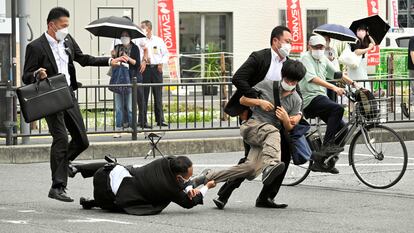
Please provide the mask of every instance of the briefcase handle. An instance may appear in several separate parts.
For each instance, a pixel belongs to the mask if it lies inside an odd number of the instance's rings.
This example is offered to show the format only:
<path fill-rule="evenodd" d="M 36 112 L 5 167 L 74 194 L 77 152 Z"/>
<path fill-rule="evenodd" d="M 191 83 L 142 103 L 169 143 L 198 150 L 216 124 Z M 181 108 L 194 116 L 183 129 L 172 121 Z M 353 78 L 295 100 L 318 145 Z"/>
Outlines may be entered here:
<path fill-rule="evenodd" d="M 47 82 L 49 86 L 53 89 L 54 88 L 49 79 L 46 77 L 46 78 L 42 80 L 38 79 L 36 83 L 35 88 L 38 93 L 39 89 L 40 82 L 44 81 L 43 80 Z"/>

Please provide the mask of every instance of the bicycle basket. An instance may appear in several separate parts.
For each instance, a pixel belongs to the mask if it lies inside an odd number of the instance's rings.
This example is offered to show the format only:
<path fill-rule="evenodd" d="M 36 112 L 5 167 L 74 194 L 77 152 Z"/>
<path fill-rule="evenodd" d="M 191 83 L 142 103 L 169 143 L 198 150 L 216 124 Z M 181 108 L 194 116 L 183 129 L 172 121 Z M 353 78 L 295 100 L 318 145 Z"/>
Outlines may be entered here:
<path fill-rule="evenodd" d="M 357 115 L 361 116 L 365 121 L 374 122 L 380 121 L 381 122 L 386 122 L 387 118 L 388 112 L 391 112 L 391 104 L 390 102 L 391 98 L 382 98 L 380 99 L 362 100 L 356 102 L 356 111 Z"/>

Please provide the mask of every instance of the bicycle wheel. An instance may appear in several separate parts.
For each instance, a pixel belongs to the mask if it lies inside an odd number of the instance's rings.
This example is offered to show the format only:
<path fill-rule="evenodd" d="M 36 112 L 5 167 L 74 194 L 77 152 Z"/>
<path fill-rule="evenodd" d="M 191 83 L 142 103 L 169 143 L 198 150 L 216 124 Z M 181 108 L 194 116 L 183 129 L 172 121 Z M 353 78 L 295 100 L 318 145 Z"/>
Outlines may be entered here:
<path fill-rule="evenodd" d="M 371 152 L 365 142 L 363 134 L 359 131 L 352 140 L 349 151 L 349 160 L 354 172 L 360 181 L 366 185 L 373 188 L 382 189 L 388 188 L 396 184 L 403 176 L 407 166 L 408 157 L 406 147 L 404 142 L 398 134 L 392 129 L 382 125 L 373 124 L 365 127 L 367 132 L 368 140 L 377 153 L 379 155 L 375 156 Z"/>
<path fill-rule="evenodd" d="M 304 181 L 309 174 L 310 173 L 310 169 L 309 169 L 312 164 L 312 160 L 304 164 L 300 165 L 294 165 L 292 161 L 291 161 L 289 165 L 289 167 L 283 180 L 282 185 L 287 186 L 294 186 L 299 184 Z"/>

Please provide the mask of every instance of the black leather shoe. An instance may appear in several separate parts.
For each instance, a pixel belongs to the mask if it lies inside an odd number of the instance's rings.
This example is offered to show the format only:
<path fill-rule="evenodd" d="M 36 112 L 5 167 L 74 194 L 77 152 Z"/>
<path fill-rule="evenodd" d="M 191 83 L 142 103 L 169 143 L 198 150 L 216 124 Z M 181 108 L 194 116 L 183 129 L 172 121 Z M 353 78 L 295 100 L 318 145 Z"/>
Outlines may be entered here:
<path fill-rule="evenodd" d="M 339 172 L 339 170 L 337 168 L 333 167 L 329 169 L 329 168 L 324 167 L 321 163 L 321 162 L 314 161 L 314 162 L 310 168 L 311 171 L 316 172 L 321 172 L 325 173 L 338 174 Z"/>
<path fill-rule="evenodd" d="M 65 202 L 73 202 L 74 200 L 68 196 L 67 195 L 63 188 L 50 188 L 48 196 L 50 198 Z"/>
<path fill-rule="evenodd" d="M 285 166 L 284 162 L 280 162 L 279 164 L 267 166 L 263 171 L 262 177 L 262 181 L 264 185 L 268 185 L 272 184 L 277 177 L 282 173 L 285 167 Z"/>
<path fill-rule="evenodd" d="M 161 123 L 157 123 L 157 126 L 167 126 L 169 125 L 164 122 Z"/>
<path fill-rule="evenodd" d="M 259 199 L 259 197 L 256 201 L 256 205 L 255 206 L 259 208 L 278 208 L 282 209 L 287 207 L 289 205 L 285 204 L 277 204 L 273 201 L 274 200 L 270 198 L 264 199 Z"/>
<path fill-rule="evenodd" d="M 82 205 L 82 208 L 85 209 L 93 209 L 91 208 L 95 207 L 95 201 L 93 199 L 89 199 L 82 197 L 80 199 L 80 205 Z"/>
<path fill-rule="evenodd" d="M 329 173 L 334 174 L 338 174 L 339 172 L 339 170 L 337 168 L 333 167 L 329 172 Z"/>
<path fill-rule="evenodd" d="M 207 182 L 206 177 L 206 175 L 212 170 L 210 169 L 205 169 L 197 176 L 192 178 L 191 180 L 193 183 L 193 185 L 195 188 L 206 183 Z"/>
<path fill-rule="evenodd" d="M 213 201 L 217 207 L 217 208 L 221 210 L 224 209 L 225 206 L 227 202 L 227 200 L 224 200 L 220 199 L 220 197 L 213 199 Z"/>

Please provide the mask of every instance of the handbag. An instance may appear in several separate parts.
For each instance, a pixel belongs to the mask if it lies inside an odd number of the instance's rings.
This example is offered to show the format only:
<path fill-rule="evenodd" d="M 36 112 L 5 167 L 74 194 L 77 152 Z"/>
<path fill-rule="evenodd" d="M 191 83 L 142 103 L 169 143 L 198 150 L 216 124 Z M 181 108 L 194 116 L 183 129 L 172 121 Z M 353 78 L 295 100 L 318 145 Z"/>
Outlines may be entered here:
<path fill-rule="evenodd" d="M 289 148 L 294 164 L 297 165 L 303 164 L 310 160 L 312 152 L 310 148 L 305 135 L 309 131 L 310 127 L 309 123 L 305 119 L 301 119 L 299 123 L 288 133 L 284 128 L 281 122 L 281 132 L 283 132 L 286 140 L 288 141 Z M 281 106 L 279 94 L 279 81 L 273 81 L 273 92 L 274 96 L 275 106 Z"/>
<path fill-rule="evenodd" d="M 338 59 L 339 63 L 343 64 L 353 69 L 356 69 L 360 65 L 362 57 L 361 55 L 359 56 L 352 52 L 349 46 L 346 46 L 342 53 Z"/>
<path fill-rule="evenodd" d="M 121 66 L 115 67 L 112 70 L 112 75 L 110 79 L 110 85 L 118 85 L 131 84 L 130 79 L 129 69 L 122 65 Z M 125 86 L 109 86 L 108 89 L 113 92 L 119 94 L 127 94 L 131 93 L 131 87 Z"/>
<path fill-rule="evenodd" d="M 25 86 L 20 87 L 16 90 L 22 113 L 26 122 L 28 123 L 62 111 L 73 107 L 74 103 L 72 98 L 72 94 L 64 74 L 58 74 L 58 75 L 47 78 Z"/>

